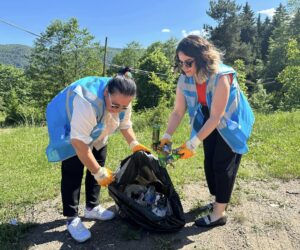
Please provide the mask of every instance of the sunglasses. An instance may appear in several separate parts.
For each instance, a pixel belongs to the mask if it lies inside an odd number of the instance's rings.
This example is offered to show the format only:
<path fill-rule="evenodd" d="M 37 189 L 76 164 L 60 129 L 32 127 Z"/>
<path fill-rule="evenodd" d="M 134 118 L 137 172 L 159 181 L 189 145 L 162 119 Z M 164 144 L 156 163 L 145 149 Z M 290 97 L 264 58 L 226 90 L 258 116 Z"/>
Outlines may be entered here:
<path fill-rule="evenodd" d="M 123 110 L 127 110 L 129 107 L 122 106 L 119 104 L 112 103 L 110 93 L 108 93 L 108 97 L 110 104 L 111 108 L 116 110 L 120 109 Z"/>
<path fill-rule="evenodd" d="M 181 67 L 182 69 L 185 65 L 185 67 L 190 68 L 191 68 L 195 60 L 191 59 L 193 60 L 180 61 L 180 60 L 177 61 L 177 65 Z"/>

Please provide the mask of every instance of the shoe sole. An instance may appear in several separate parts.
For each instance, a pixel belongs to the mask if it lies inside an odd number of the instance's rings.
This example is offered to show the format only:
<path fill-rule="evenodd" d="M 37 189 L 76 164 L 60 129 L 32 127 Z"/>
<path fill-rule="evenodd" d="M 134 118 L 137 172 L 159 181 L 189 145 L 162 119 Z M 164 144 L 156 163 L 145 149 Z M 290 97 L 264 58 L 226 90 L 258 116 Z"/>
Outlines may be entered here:
<path fill-rule="evenodd" d="M 115 214 L 114 216 L 107 218 L 102 219 L 98 218 L 84 216 L 85 219 L 91 220 L 95 220 L 106 221 L 111 220 L 115 218 Z"/>

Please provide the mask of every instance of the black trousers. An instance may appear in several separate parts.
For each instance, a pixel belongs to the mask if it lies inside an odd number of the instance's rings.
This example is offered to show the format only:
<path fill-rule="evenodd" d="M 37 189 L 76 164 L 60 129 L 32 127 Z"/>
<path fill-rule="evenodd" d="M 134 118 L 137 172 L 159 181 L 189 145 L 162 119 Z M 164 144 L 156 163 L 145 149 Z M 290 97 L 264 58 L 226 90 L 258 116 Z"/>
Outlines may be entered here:
<path fill-rule="evenodd" d="M 216 128 L 207 138 L 203 140 L 204 154 L 204 167 L 206 178 L 207 183 L 210 193 L 215 196 L 215 201 L 219 203 L 229 203 L 235 180 L 242 155 L 233 152 L 227 144 L 219 133 Z M 205 115 L 207 119 L 209 115 L 207 110 L 202 110 Z"/>
<path fill-rule="evenodd" d="M 63 207 L 63 215 L 70 217 L 78 215 L 78 208 L 80 197 L 80 193 L 82 180 L 84 172 L 84 166 L 76 155 L 66 160 L 62 161 L 61 170 L 61 192 Z M 99 199 L 100 187 L 89 170 L 87 168 L 86 172 L 85 183 L 86 206 L 92 208 L 99 204 Z M 94 148 L 92 152 L 100 166 L 104 166 L 106 158 L 107 146 L 105 146 L 98 151 Z"/>

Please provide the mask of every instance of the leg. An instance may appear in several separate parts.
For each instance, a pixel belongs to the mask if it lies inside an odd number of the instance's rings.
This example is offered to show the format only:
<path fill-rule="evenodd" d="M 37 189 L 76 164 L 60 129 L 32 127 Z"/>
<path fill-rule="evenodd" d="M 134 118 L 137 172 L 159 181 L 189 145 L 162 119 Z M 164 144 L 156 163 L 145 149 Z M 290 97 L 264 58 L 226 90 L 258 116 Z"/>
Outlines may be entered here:
<path fill-rule="evenodd" d="M 205 172 L 206 180 L 210 193 L 211 194 L 215 196 L 216 194 L 215 179 L 215 175 L 213 169 L 213 162 L 214 158 L 215 148 L 217 137 L 217 130 L 214 130 L 207 138 L 203 140 L 204 158 L 204 170 Z"/>
<path fill-rule="evenodd" d="M 112 211 L 108 210 L 107 210 L 99 205 L 99 199 L 100 187 L 90 172 L 90 171 L 87 170 L 86 177 L 85 186 L 86 184 L 86 208 L 84 214 L 85 218 L 92 219 L 104 220 L 108 220 L 112 219 L 115 215 Z M 107 147 L 105 146 L 98 151 L 95 149 L 93 149 L 93 153 L 96 159 L 100 166 L 104 166 L 106 158 Z"/>
<path fill-rule="evenodd" d="M 233 152 L 223 139 L 219 133 L 218 133 L 216 142 L 216 146 L 213 165 L 213 169 L 215 174 L 216 197 L 216 201 L 212 215 L 212 221 L 221 217 L 225 215 L 225 209 L 230 199 L 232 192 L 237 172 L 241 159 L 241 155 Z"/>
<path fill-rule="evenodd" d="M 86 193 L 86 207 L 91 208 L 91 209 L 99 205 L 99 199 L 100 187 L 95 179 L 89 170 L 87 170 L 86 173 L 85 185 Z M 100 165 L 100 166 L 104 166 L 106 158 L 107 146 L 105 146 L 99 150 L 93 149 L 93 154 Z"/>
<path fill-rule="evenodd" d="M 241 158 L 241 155 L 234 153 L 231 149 L 226 143 L 218 132 L 217 132 L 215 141 L 212 168 L 213 173 L 210 174 L 214 176 L 213 184 L 211 184 L 215 189 L 216 200 L 214 204 L 212 213 L 208 215 L 196 220 L 195 224 L 200 227 L 208 227 L 225 225 L 227 220 L 225 213 L 226 206 L 230 199 L 234 183 Z"/>
<path fill-rule="evenodd" d="M 83 174 L 83 170 L 84 166 L 83 165 L 77 156 L 72 157 L 66 160 L 62 161 L 61 170 L 62 177 L 61 178 L 61 191 L 63 207 L 63 215 L 65 216 L 72 217 L 77 216 L 78 212 L 78 207 L 80 196 L 80 191 Z"/>

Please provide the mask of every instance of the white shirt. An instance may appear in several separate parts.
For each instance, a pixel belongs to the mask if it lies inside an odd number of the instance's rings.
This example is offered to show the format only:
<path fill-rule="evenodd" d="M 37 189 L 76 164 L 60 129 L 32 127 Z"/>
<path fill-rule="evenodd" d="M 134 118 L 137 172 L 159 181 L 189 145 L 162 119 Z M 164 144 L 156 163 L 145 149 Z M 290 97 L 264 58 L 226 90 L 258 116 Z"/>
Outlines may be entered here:
<path fill-rule="evenodd" d="M 80 97 L 81 96 L 75 95 L 73 103 L 73 112 L 71 120 L 71 139 L 78 139 L 86 144 L 90 144 L 94 139 L 90 136 L 93 129 L 97 124 L 96 113 L 94 109 L 90 103 Z M 119 113 L 111 113 L 105 110 L 104 117 L 104 123 L 105 127 L 100 135 L 91 145 L 91 147 L 94 147 L 98 150 L 107 144 L 108 136 L 112 134 L 117 128 L 122 129 L 127 129 L 132 127 L 131 116 L 131 105 L 125 112 L 125 118 L 120 122 Z"/>

